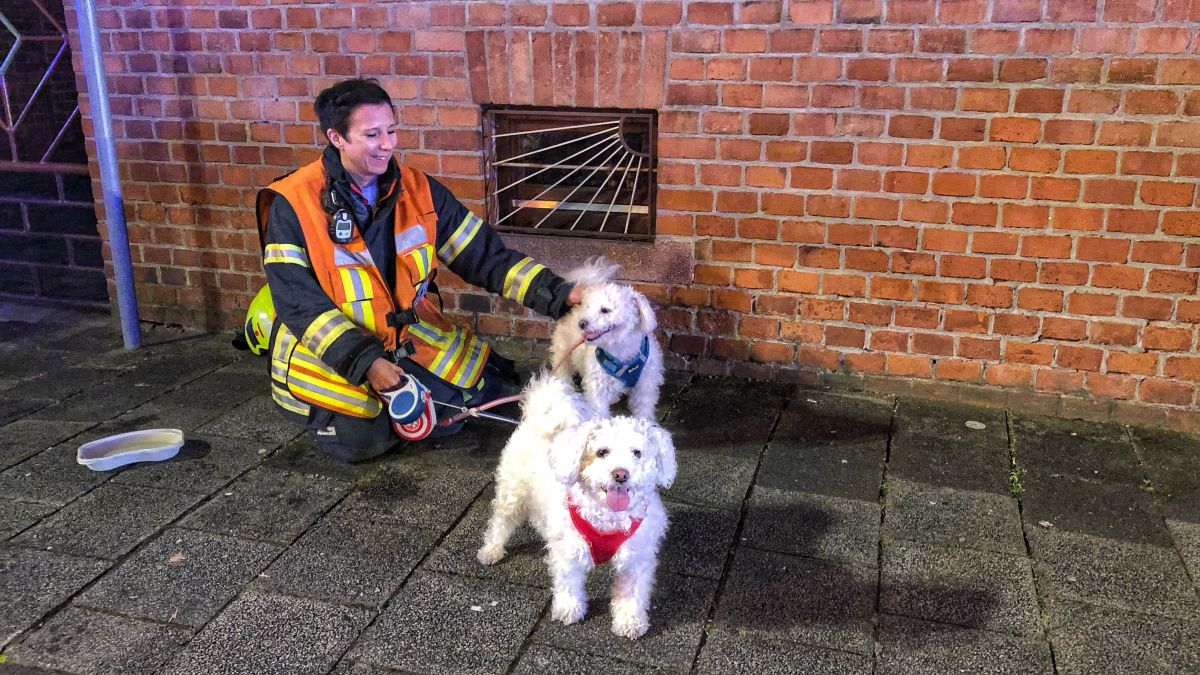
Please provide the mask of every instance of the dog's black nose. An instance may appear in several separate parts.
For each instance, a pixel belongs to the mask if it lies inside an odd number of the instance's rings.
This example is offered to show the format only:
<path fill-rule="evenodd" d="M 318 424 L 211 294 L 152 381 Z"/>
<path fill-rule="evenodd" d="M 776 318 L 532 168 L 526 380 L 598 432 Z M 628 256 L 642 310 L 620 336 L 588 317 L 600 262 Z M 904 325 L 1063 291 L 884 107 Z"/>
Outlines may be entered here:
<path fill-rule="evenodd" d="M 612 476 L 613 480 L 619 484 L 622 484 L 628 481 L 629 475 L 627 471 L 623 469 L 616 469 L 612 471 Z"/>
<path fill-rule="evenodd" d="M 588 321 L 585 319 L 581 319 L 578 323 L 580 329 L 582 330 L 586 330 L 588 325 Z"/>

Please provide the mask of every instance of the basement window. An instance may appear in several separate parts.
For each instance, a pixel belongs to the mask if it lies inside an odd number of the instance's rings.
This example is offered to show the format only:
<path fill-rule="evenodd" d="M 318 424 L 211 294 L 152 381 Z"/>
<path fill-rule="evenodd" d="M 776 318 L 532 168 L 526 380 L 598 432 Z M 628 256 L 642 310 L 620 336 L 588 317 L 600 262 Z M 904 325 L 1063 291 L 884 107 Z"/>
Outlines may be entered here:
<path fill-rule="evenodd" d="M 651 111 L 513 106 L 485 107 L 484 128 L 486 205 L 491 224 L 502 231 L 609 239 L 650 240 L 654 237 L 657 151 L 657 112 Z"/>

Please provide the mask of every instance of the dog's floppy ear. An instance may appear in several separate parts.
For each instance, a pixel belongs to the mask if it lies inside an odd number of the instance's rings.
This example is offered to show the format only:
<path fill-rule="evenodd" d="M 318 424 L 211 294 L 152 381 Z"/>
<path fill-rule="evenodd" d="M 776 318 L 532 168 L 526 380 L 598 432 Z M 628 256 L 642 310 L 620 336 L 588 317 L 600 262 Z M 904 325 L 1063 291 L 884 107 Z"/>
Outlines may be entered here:
<path fill-rule="evenodd" d="M 581 461 L 591 435 L 593 425 L 587 422 L 567 428 L 556 434 L 549 447 L 548 458 L 551 470 L 556 480 L 565 485 L 569 486 L 578 481 Z"/>
<path fill-rule="evenodd" d="M 656 330 L 657 324 L 656 315 L 653 308 L 644 295 L 639 292 L 633 291 L 631 295 L 634 302 L 639 320 L 640 328 L 640 332 L 646 334 L 652 333 Z"/>
<path fill-rule="evenodd" d="M 657 470 L 656 483 L 663 488 L 669 488 L 673 483 L 676 477 L 677 467 L 674 444 L 671 435 L 659 425 L 653 422 L 648 422 L 646 432 L 647 436 L 656 448 L 655 459 Z"/>

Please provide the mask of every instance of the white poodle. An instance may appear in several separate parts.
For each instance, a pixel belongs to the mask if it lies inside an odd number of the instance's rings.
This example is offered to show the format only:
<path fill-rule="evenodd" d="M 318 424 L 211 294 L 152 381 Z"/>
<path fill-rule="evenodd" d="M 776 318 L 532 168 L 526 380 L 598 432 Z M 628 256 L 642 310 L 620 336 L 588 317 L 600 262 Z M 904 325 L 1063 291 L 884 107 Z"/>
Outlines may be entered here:
<path fill-rule="evenodd" d="M 583 389 L 590 403 L 606 417 L 611 406 L 624 394 L 628 394 L 630 411 L 638 417 L 653 421 L 663 379 L 663 359 L 661 349 L 653 334 L 657 326 L 655 312 L 644 295 L 629 287 L 612 281 L 620 266 L 598 258 L 567 274 L 567 279 L 583 287 L 582 300 L 557 322 L 552 335 L 550 357 L 556 374 L 570 378 L 574 374 L 580 375 Z"/>
<path fill-rule="evenodd" d="M 675 450 L 669 434 L 651 420 L 621 416 L 601 418 L 568 382 L 545 374 L 534 379 L 526 390 L 521 421 L 503 451 L 496 475 L 496 493 L 489 525 L 477 557 L 482 564 L 491 565 L 504 558 L 506 542 L 515 528 L 528 519 L 546 541 L 548 567 L 553 581 L 552 619 L 568 624 L 581 620 L 587 612 L 586 575 L 597 565 L 611 559 L 616 571 L 611 600 L 613 633 L 633 639 L 642 635 L 649 628 L 648 611 L 659 546 L 669 523 L 656 487 L 669 487 L 676 474 Z"/>

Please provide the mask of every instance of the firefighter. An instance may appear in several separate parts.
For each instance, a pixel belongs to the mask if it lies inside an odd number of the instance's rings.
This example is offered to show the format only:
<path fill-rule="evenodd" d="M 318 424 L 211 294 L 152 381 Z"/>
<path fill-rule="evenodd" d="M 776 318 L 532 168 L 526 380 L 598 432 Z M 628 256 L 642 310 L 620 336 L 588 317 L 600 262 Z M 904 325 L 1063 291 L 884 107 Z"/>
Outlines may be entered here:
<path fill-rule="evenodd" d="M 316 448 L 343 461 L 359 461 L 384 453 L 399 442 L 377 393 L 393 390 L 414 377 L 440 403 L 475 406 L 515 392 L 519 385 L 513 365 L 467 328 L 453 324 L 442 313 L 434 281 L 438 265 L 446 266 L 461 278 L 557 320 L 578 300 L 579 290 L 530 257 L 507 248 L 489 225 L 462 205 L 443 184 L 395 161 L 396 121 L 390 97 L 375 80 L 355 79 L 338 83 L 319 93 L 313 108 L 329 143 L 321 157 L 269 185 L 258 194 L 257 212 L 264 245 L 264 267 L 276 316 L 269 338 L 272 397 L 287 417 L 304 424 Z M 432 438 L 455 433 L 462 422 L 433 430 Z"/>

